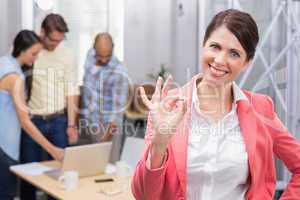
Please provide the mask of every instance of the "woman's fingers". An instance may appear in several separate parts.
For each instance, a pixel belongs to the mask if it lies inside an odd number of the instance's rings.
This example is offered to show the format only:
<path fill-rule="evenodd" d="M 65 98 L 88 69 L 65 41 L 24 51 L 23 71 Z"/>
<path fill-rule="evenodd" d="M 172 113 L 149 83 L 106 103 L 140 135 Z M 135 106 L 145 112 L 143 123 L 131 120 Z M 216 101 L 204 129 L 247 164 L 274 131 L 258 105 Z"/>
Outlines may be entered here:
<path fill-rule="evenodd" d="M 174 117 L 173 119 L 176 125 L 177 124 L 182 120 L 182 119 L 187 110 L 187 103 L 186 99 L 185 99 L 181 97 L 182 98 L 179 98 L 176 102 L 176 106 L 177 104 L 178 109 L 177 109 L 173 112 L 174 114 L 173 113 Z"/>
<path fill-rule="evenodd" d="M 141 96 L 143 102 L 150 111 L 151 107 L 152 104 L 149 100 L 147 96 L 143 87 L 139 87 L 139 89 Z"/>
<path fill-rule="evenodd" d="M 152 102 L 155 103 L 159 103 L 161 98 L 161 91 L 163 80 L 161 77 L 159 77 L 156 84 L 155 91 L 152 97 Z"/>
<path fill-rule="evenodd" d="M 167 95 L 168 91 L 170 88 L 173 82 L 173 77 L 170 75 L 169 75 L 163 86 L 161 94 L 161 97 L 162 99 L 166 97 Z"/>
<path fill-rule="evenodd" d="M 161 103 L 162 103 L 163 112 L 164 111 L 171 112 L 174 108 L 176 104 L 176 102 L 180 100 L 181 97 L 179 95 L 175 95 L 173 96 L 169 96 L 165 97 Z"/>
<path fill-rule="evenodd" d="M 187 103 L 186 99 L 182 96 L 178 95 L 178 96 L 173 97 L 175 98 L 170 98 L 168 106 L 171 108 L 168 110 L 176 113 L 183 114 L 186 112 L 187 108 Z"/>
<path fill-rule="evenodd" d="M 183 115 L 187 110 L 187 100 L 186 99 L 181 97 L 178 101 L 179 112 Z"/>

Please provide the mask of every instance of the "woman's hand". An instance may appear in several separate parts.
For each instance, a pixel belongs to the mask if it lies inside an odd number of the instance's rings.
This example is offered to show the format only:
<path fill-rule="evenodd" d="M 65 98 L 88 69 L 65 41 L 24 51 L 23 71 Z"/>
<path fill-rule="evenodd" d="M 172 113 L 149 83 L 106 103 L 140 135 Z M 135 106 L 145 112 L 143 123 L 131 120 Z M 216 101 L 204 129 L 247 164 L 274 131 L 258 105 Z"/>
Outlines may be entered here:
<path fill-rule="evenodd" d="M 152 152 L 161 154 L 165 152 L 168 144 L 175 133 L 178 125 L 182 119 L 187 109 L 187 105 L 186 101 L 182 96 L 178 95 L 174 96 L 168 95 L 168 91 L 173 81 L 171 76 L 169 76 L 163 85 L 162 77 L 158 78 L 156 85 L 155 91 L 151 99 L 152 100 L 148 100 L 143 87 L 140 88 L 141 95 L 143 102 L 147 107 L 149 109 L 150 113 L 153 123 L 153 132 L 154 132 L 152 140 Z"/>
<path fill-rule="evenodd" d="M 49 152 L 52 157 L 56 160 L 62 162 L 64 157 L 64 149 L 56 147 L 57 146 L 53 146 L 52 150 Z"/>
<path fill-rule="evenodd" d="M 74 126 L 70 126 L 67 128 L 68 142 L 70 145 L 75 144 L 77 143 L 78 139 L 78 132 L 76 127 Z"/>
<path fill-rule="evenodd" d="M 117 132 L 118 130 L 118 125 L 114 122 L 110 122 L 112 123 L 109 123 L 107 130 L 107 132 L 101 137 L 101 141 L 104 142 L 112 141 L 113 137 Z"/>

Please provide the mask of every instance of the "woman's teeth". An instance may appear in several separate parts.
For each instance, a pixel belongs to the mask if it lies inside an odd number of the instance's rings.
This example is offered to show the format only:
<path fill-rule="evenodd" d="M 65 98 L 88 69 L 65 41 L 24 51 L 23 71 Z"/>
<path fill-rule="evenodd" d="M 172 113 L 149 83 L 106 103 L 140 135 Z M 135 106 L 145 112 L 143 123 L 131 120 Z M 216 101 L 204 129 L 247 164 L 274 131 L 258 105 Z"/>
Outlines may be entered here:
<path fill-rule="evenodd" d="M 225 71 L 219 70 L 211 66 L 210 67 L 211 73 L 212 71 L 214 75 L 215 73 L 215 75 L 220 77 L 225 75 L 228 73 Z"/>

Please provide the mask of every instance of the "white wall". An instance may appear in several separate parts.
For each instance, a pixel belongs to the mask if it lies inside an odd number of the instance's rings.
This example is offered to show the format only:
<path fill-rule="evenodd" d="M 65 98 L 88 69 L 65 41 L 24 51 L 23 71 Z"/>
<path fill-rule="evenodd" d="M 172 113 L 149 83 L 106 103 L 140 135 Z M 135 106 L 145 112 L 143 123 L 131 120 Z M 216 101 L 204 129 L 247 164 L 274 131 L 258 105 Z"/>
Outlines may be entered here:
<path fill-rule="evenodd" d="M 160 64 L 170 64 L 171 56 L 170 52 L 171 46 L 171 0 L 166 0 L 162 1 L 156 0 L 151 1 L 143 0 L 127 0 L 125 3 L 125 14 L 124 37 L 124 64 L 129 70 L 129 74 L 132 79 L 137 82 L 142 82 L 147 79 L 146 74 L 149 72 L 155 72 L 159 70 Z"/>
<path fill-rule="evenodd" d="M 0 25 L 1 29 L 0 34 L 0 54 L 1 56 L 5 54 L 11 49 L 13 40 L 14 38 L 21 28 L 21 2 L 18 0 L 1 0 L 0 3 Z"/>
<path fill-rule="evenodd" d="M 147 76 L 148 73 L 158 72 L 161 64 L 165 64 L 166 66 L 174 76 L 176 81 L 181 84 L 186 82 L 186 69 L 190 66 L 192 75 L 196 68 L 197 60 L 196 56 L 197 36 L 197 6 L 196 0 L 186 0 L 183 3 L 183 15 L 179 16 L 177 7 L 178 3 L 172 0 L 166 0 L 162 1 L 156 0 L 151 1 L 143 0 L 126 0 L 125 3 L 124 46 L 124 64 L 129 70 L 130 77 L 136 82 L 140 83 L 151 80 Z"/>
<path fill-rule="evenodd" d="M 173 57 L 174 61 L 173 69 L 172 70 L 175 78 L 181 85 L 189 81 L 194 74 L 199 71 L 198 66 L 197 68 L 199 57 L 198 48 L 200 48 L 201 44 L 198 40 L 198 19 L 197 8 L 198 10 L 197 1 L 199 0 L 179 0 L 175 5 L 174 12 L 175 10 L 174 17 L 175 28 L 174 37 L 174 46 L 173 51 L 175 56 Z M 180 9 L 180 5 L 182 5 L 182 9 Z"/>
<path fill-rule="evenodd" d="M 7 35 L 6 31 L 4 31 L 7 26 L 7 18 L 6 13 L 7 9 L 7 1 L 1 1 L 0 4 L 0 24 L 2 31 L 0 31 L 0 53 L 2 56 L 5 52 L 7 47 L 6 41 Z"/>
<path fill-rule="evenodd" d="M 79 74 L 79 80 L 81 83 L 84 71 L 83 67 L 86 57 L 87 52 L 93 45 L 95 36 L 100 32 L 109 32 L 112 36 L 114 40 L 114 53 L 122 62 L 123 58 L 123 29 L 124 19 L 123 4 L 124 0 L 90 0 L 83 3 L 81 0 L 54 0 L 54 5 L 53 9 L 45 11 L 42 10 L 35 5 L 34 8 L 34 29 L 38 32 L 40 32 L 40 26 L 46 15 L 52 12 L 61 14 L 67 22 L 70 31 L 67 33 L 65 43 L 68 47 L 72 48 L 73 52 L 76 56 L 75 56 Z"/>

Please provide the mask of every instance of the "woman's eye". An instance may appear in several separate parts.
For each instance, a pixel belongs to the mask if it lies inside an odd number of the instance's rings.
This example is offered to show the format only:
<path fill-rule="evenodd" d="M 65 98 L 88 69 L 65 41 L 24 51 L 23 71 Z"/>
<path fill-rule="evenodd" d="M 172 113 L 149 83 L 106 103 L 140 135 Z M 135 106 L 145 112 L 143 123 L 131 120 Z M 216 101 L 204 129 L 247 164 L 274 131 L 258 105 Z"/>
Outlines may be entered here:
<path fill-rule="evenodd" d="M 217 49 L 215 50 L 220 49 L 218 45 L 214 44 L 212 44 L 209 46 L 213 49 Z"/>
<path fill-rule="evenodd" d="M 235 58 L 239 58 L 240 56 L 237 52 L 233 51 L 230 53 L 231 57 Z"/>

